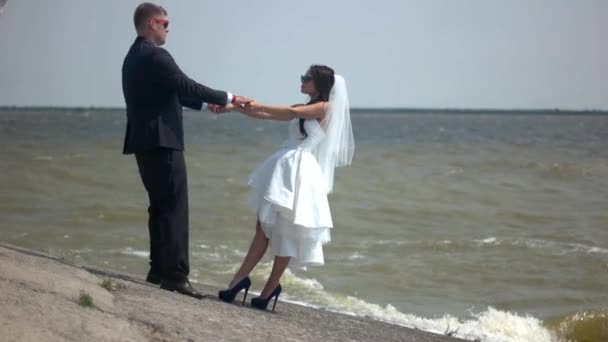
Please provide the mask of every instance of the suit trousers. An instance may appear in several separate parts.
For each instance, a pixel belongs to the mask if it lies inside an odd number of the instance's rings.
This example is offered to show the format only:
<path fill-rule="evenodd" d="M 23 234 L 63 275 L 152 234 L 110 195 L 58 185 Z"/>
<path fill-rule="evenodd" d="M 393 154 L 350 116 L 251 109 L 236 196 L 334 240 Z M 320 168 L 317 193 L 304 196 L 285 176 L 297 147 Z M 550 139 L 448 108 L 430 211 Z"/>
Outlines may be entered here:
<path fill-rule="evenodd" d="M 179 282 L 187 280 L 189 272 L 189 220 L 187 182 L 187 174 L 183 151 L 161 148 L 151 150 L 135 154 L 140 176 L 149 198 L 149 217 L 148 224 L 150 243 L 150 272 L 158 275 L 163 279 Z"/>

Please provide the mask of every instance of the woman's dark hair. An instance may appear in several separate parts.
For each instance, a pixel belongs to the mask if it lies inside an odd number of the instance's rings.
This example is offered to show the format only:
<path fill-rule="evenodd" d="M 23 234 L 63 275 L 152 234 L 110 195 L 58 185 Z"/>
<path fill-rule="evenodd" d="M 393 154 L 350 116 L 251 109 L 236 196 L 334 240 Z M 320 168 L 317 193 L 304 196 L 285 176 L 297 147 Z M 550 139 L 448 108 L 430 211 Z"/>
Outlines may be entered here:
<path fill-rule="evenodd" d="M 309 67 L 309 72 L 318 94 L 315 98 L 311 98 L 311 100 L 307 103 L 308 105 L 320 102 L 324 102 L 329 101 L 330 93 L 332 88 L 334 84 L 334 71 L 332 68 L 322 65 L 313 65 Z M 308 136 L 305 130 L 304 125 L 305 119 L 301 117 L 299 124 L 300 128 L 300 132 L 306 137 Z"/>

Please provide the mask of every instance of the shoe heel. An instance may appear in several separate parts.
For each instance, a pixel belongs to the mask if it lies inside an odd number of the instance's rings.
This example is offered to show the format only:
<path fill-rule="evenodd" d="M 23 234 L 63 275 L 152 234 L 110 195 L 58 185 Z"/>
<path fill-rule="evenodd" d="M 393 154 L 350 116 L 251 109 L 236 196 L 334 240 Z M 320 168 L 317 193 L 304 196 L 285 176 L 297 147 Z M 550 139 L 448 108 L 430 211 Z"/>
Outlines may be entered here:
<path fill-rule="evenodd" d="M 233 302 L 238 294 L 241 290 L 245 289 L 245 298 L 247 295 L 248 290 L 252 284 L 248 276 L 239 282 L 231 288 L 226 290 L 220 290 L 217 297 L 225 302 L 229 303 Z M 244 301 L 243 304 L 244 306 Z"/>
<path fill-rule="evenodd" d="M 276 305 L 279 297 L 280 293 L 276 295 L 274 301 L 272 309 L 272 312 L 276 311 L 275 310 Z"/>
<path fill-rule="evenodd" d="M 243 296 L 242 306 L 246 305 L 245 304 L 245 303 L 247 296 L 249 288 L 250 287 L 246 287 L 245 289 L 244 298 Z"/>
<path fill-rule="evenodd" d="M 282 290 L 280 283 L 271 294 L 270 296 L 265 299 L 264 299 L 260 297 L 254 297 L 251 301 L 251 306 L 254 308 L 262 310 L 266 310 L 270 302 L 274 297 L 274 301 L 272 309 L 273 313 L 275 311 L 276 303 L 277 305 L 278 298 Z"/>

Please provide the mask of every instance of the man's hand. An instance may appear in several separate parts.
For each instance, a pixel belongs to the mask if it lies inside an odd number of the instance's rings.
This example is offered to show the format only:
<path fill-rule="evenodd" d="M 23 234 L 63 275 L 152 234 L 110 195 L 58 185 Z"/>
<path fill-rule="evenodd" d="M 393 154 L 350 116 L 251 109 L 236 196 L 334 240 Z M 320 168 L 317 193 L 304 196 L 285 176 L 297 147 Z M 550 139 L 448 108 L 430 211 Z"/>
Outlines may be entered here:
<path fill-rule="evenodd" d="M 244 105 L 250 103 L 255 101 L 251 98 L 243 96 L 237 96 L 235 95 L 233 99 L 232 104 L 237 105 Z"/>
<path fill-rule="evenodd" d="M 217 114 L 219 114 L 224 113 L 233 109 L 235 105 L 229 104 L 225 106 L 224 106 L 213 104 L 208 104 L 207 109 L 211 112 Z"/>

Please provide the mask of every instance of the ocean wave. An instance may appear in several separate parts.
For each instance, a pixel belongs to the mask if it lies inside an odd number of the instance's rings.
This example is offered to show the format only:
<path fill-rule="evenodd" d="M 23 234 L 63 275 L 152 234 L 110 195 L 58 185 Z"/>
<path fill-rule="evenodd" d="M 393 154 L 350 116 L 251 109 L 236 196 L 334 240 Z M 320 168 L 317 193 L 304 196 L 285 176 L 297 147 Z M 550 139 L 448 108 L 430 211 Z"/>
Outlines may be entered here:
<path fill-rule="evenodd" d="M 287 269 L 281 282 L 286 290 L 283 299 L 289 302 L 325 310 L 361 317 L 366 317 L 394 324 L 440 334 L 450 334 L 455 337 L 486 342 L 551 342 L 558 341 L 548 329 L 544 327 L 542 321 L 529 315 L 522 315 L 489 307 L 484 311 L 477 313 L 469 313 L 467 318 L 461 319 L 448 314 L 435 318 L 427 318 L 408 313 L 401 312 L 391 304 L 384 306 L 367 302 L 354 296 L 335 294 L 327 292 L 321 283 L 315 279 L 302 278 Z M 254 272 L 253 276 L 265 279 L 271 268 L 271 263 L 264 263 Z"/>
<path fill-rule="evenodd" d="M 581 254 L 608 254 L 608 248 L 578 243 L 563 242 L 539 239 L 529 239 L 521 238 L 513 239 L 505 238 L 489 237 L 482 239 L 477 239 L 473 240 L 473 243 L 480 247 L 490 247 L 503 245 L 508 246 L 512 246 L 523 247 L 531 249 L 544 250 L 558 255 Z"/>
<path fill-rule="evenodd" d="M 560 163 L 556 162 L 554 163 L 542 165 L 542 169 L 541 174 L 544 177 L 552 177 L 562 179 L 566 178 L 570 178 L 580 176 L 585 176 L 589 175 L 592 171 L 591 167 L 580 163 L 574 163 L 562 162 Z"/>
<path fill-rule="evenodd" d="M 478 240 L 472 240 L 479 245 L 499 245 L 500 243 L 497 239 L 496 237 L 489 237 L 484 239 Z"/>
<path fill-rule="evenodd" d="M 376 245 L 385 246 L 402 246 L 410 243 L 412 243 L 408 241 L 388 240 L 365 240 L 360 242 L 360 245 L 364 247 L 369 246 L 378 246 Z"/>
<path fill-rule="evenodd" d="M 594 246 L 590 246 L 579 244 L 570 244 L 571 250 L 573 252 L 583 252 L 589 254 L 608 254 L 608 249 Z"/>
<path fill-rule="evenodd" d="M 140 250 L 136 250 L 130 247 L 127 247 L 122 250 L 121 251 L 122 254 L 140 257 L 144 258 L 148 258 L 149 256 L 149 252 Z"/>
<path fill-rule="evenodd" d="M 549 327 L 559 335 L 562 340 L 571 341 L 608 341 L 608 311 L 592 311 L 588 312 L 579 312 L 553 321 L 549 323 Z"/>
<path fill-rule="evenodd" d="M 90 248 L 83 248 L 81 249 L 72 249 L 71 248 L 70 253 L 77 254 L 88 254 L 94 252 L 94 250 Z"/>
<path fill-rule="evenodd" d="M 238 257 L 243 258 L 245 257 L 247 253 L 241 250 L 235 249 L 230 251 L 232 252 L 231 253 Z"/>
<path fill-rule="evenodd" d="M 355 252 L 347 257 L 347 259 L 351 261 L 356 260 L 366 259 L 367 257 L 361 253 Z"/>
<path fill-rule="evenodd" d="M 523 247 L 531 249 L 544 250 L 553 254 L 559 255 L 582 254 L 608 254 L 608 248 L 580 243 L 563 242 L 540 239 L 522 238 L 502 238 L 491 236 L 486 238 L 467 240 L 451 240 L 447 239 L 427 240 L 417 240 L 403 241 L 389 240 L 367 241 L 360 241 L 359 246 L 364 249 L 375 246 L 398 247 L 406 245 L 416 247 L 434 247 L 438 246 L 458 248 L 478 247 L 479 248 L 490 248 L 499 246 L 514 247 Z"/>
<path fill-rule="evenodd" d="M 516 239 L 510 242 L 511 244 L 517 246 L 524 246 L 533 249 L 543 249 L 551 251 L 559 255 L 572 254 L 578 254 L 582 253 L 587 254 L 608 254 L 608 249 L 597 246 L 594 246 L 577 243 L 568 243 L 539 239 Z"/>

